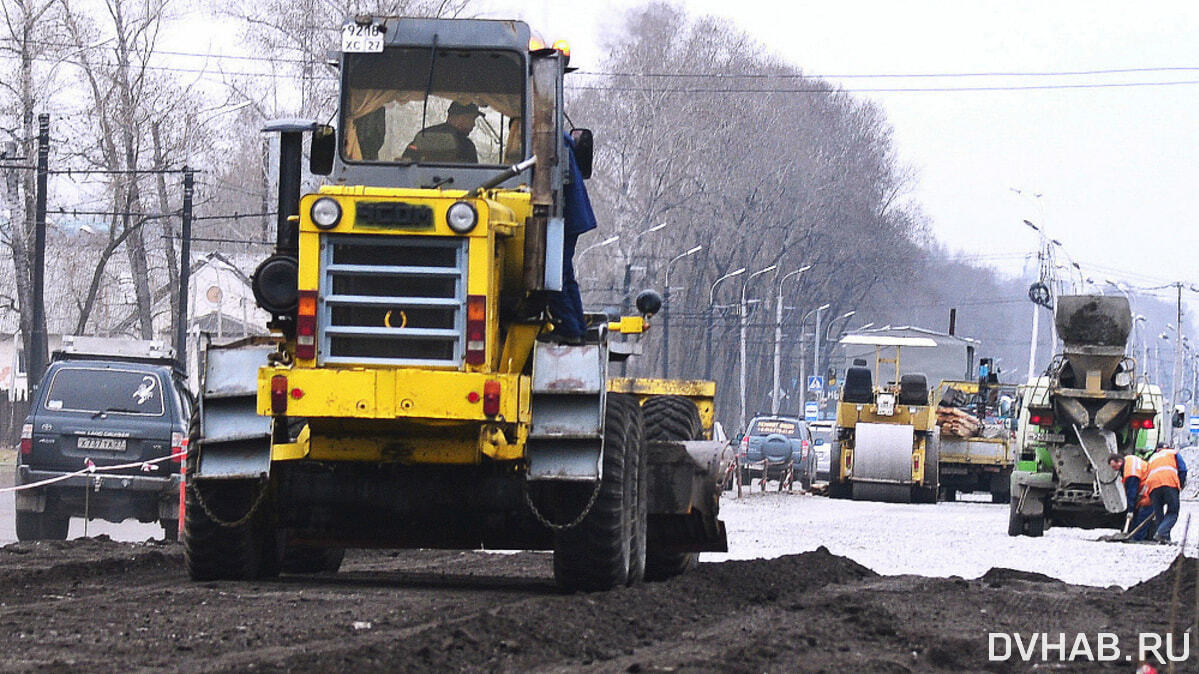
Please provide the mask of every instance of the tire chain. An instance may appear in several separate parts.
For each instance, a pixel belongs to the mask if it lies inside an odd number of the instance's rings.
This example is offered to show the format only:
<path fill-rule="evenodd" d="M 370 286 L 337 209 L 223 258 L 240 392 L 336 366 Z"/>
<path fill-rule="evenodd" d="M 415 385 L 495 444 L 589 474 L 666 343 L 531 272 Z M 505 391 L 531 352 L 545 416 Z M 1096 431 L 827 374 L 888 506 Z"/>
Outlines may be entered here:
<path fill-rule="evenodd" d="M 602 484 L 602 478 L 595 481 L 595 487 L 586 505 L 580 514 L 571 522 L 564 524 L 556 524 L 547 519 L 537 508 L 533 502 L 528 489 L 528 479 L 523 482 L 523 493 L 525 501 L 537 521 L 552 531 L 557 532 L 568 530 L 578 526 L 589 514 L 597 500 Z"/>
<path fill-rule="evenodd" d="M 196 498 L 197 503 L 205 514 L 211 521 L 224 528 L 236 528 L 245 524 L 254 516 L 265 499 L 268 488 L 265 482 L 260 482 L 260 488 L 257 496 L 245 515 L 236 520 L 228 521 L 221 518 L 212 511 L 204 499 L 198 485 L 188 482 L 187 487 Z"/>

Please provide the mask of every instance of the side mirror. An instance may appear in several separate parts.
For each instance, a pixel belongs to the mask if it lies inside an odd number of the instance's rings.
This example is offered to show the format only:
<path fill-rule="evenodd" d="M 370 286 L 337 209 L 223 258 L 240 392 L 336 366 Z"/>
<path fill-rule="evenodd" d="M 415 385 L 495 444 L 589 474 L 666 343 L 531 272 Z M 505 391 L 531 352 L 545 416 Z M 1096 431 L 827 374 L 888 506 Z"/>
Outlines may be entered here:
<path fill-rule="evenodd" d="M 336 133 L 334 127 L 327 125 L 319 125 L 312 131 L 310 146 L 310 160 L 309 171 L 315 175 L 328 175 L 332 172 L 336 149 Z"/>
<path fill-rule="evenodd" d="M 574 145 L 574 150 L 575 158 L 584 179 L 590 179 L 592 175 L 593 159 L 593 135 L 591 129 L 576 128 L 571 130 L 570 134 Z"/>
<path fill-rule="evenodd" d="M 1186 425 L 1185 410 L 1182 406 L 1178 406 L 1174 411 L 1172 421 L 1173 428 L 1182 428 Z"/>

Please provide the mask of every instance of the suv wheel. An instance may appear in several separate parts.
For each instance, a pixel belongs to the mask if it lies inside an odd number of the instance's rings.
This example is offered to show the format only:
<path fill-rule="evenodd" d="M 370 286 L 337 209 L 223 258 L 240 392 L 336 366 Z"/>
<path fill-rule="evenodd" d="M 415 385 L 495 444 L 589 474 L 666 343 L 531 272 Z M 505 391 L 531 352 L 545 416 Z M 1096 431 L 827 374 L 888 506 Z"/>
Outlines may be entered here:
<path fill-rule="evenodd" d="M 69 529 L 69 516 L 58 517 L 43 513 L 16 511 L 16 533 L 19 541 L 53 540 L 66 540 Z"/>

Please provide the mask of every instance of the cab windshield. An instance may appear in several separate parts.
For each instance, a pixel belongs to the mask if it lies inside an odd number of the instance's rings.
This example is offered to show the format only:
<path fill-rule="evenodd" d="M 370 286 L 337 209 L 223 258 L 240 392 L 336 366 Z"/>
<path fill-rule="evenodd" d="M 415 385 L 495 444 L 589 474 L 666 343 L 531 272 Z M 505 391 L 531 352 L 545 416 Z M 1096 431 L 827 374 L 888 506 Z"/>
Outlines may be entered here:
<path fill-rule="evenodd" d="M 387 48 L 383 53 L 347 54 L 345 61 L 345 92 L 342 104 L 342 154 L 347 162 L 508 165 L 525 158 L 521 129 L 525 78 L 522 57 L 517 52 L 502 50 L 407 48 Z"/>

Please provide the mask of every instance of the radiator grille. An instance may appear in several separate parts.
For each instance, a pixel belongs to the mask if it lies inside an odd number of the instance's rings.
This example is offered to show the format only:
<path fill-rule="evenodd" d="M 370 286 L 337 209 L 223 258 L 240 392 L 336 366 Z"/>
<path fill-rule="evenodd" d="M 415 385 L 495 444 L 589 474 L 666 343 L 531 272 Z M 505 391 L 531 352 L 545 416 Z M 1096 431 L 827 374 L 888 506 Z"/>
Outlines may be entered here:
<path fill-rule="evenodd" d="M 322 261 L 321 298 L 319 313 L 321 336 L 320 362 L 328 362 L 458 366 L 462 357 L 466 272 L 466 239 L 450 238 L 349 235 L 324 237 L 321 250 Z"/>

